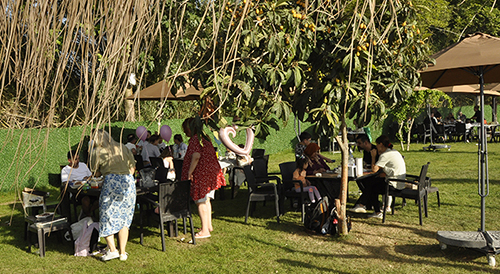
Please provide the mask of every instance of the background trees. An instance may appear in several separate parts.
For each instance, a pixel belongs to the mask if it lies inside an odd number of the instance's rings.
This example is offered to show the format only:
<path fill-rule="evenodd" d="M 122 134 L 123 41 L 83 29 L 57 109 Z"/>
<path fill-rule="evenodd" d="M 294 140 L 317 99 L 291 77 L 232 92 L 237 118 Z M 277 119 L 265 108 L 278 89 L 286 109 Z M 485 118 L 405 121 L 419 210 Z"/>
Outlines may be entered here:
<path fill-rule="evenodd" d="M 257 137 L 266 138 L 271 127 L 277 129 L 294 113 L 300 120 L 314 122 L 319 133 L 337 137 L 344 153 L 344 169 L 347 156 L 346 119 L 355 119 L 360 127 L 383 117 L 386 109 L 401 106 L 419 83 L 418 70 L 428 62 L 429 40 L 440 47 L 450 44 L 463 33 L 477 29 L 495 34 L 496 10 L 489 11 L 495 2 L 466 1 L 468 2 L 419 0 L 415 2 L 394 0 L 384 1 L 323 0 L 271 1 L 248 0 L 234 1 L 177 1 L 143 3 L 122 1 L 54 1 L 43 3 L 36 1 L 2 1 L 0 8 L 6 14 L 0 18 L 0 57 L 3 61 L 0 72 L 1 123 L 5 127 L 53 127 L 80 124 L 100 127 L 108 122 L 122 119 L 126 116 L 124 103 L 129 73 L 136 72 L 139 82 L 138 89 L 165 79 L 179 88 L 186 82 L 204 87 L 203 99 L 194 106 L 167 102 L 139 104 L 137 108 L 140 115 L 152 120 L 169 115 L 191 115 L 196 113 L 214 129 L 229 124 L 223 117 L 233 116 L 242 127 L 254 126 Z M 344 177 L 342 205 L 344 212 L 347 178 Z"/>

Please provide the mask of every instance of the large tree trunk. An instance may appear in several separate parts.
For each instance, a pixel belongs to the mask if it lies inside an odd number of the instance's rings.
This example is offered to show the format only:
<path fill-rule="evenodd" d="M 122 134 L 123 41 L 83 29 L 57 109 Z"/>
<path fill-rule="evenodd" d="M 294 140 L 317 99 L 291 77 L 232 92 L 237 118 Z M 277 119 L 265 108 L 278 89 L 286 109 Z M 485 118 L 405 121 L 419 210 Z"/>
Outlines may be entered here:
<path fill-rule="evenodd" d="M 340 129 L 342 136 L 341 140 L 338 135 L 335 137 L 339 145 L 341 151 L 342 157 L 341 165 L 342 171 L 341 180 L 340 197 L 339 195 L 340 203 L 340 208 L 338 209 L 339 219 L 339 235 L 347 235 L 348 233 L 346 213 L 347 192 L 348 186 L 348 158 L 349 152 L 347 134 L 347 130 L 345 120 L 346 119 L 342 119 Z"/>
<path fill-rule="evenodd" d="M 135 121 L 134 101 L 135 100 L 125 100 L 125 108 L 126 116 L 125 121 Z M 133 94 L 132 88 L 127 88 L 126 93 L 126 97 L 127 97 Z"/>

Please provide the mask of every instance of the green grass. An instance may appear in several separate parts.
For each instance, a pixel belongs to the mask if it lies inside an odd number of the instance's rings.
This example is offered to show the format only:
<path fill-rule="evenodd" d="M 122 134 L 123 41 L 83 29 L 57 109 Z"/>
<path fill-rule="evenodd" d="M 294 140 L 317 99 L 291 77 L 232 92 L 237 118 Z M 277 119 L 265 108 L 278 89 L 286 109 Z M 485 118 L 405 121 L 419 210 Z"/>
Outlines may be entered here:
<path fill-rule="evenodd" d="M 451 151 L 422 152 L 422 144 L 412 144 L 412 151 L 402 153 L 406 158 L 408 173 L 417 174 L 422 164 L 430 161 L 429 174 L 434 185 L 439 187 L 442 203 L 438 209 L 435 194 L 429 197 L 429 217 L 423 220 L 423 226 L 418 225 L 418 207 L 412 202 L 402 209 L 397 199 L 395 215 L 388 215 L 385 225 L 379 220 L 366 219 L 361 215 L 354 216 L 352 232 L 346 237 L 330 237 L 311 235 L 302 228 L 299 212 L 288 212 L 281 218 L 282 223 L 277 225 L 272 206 L 259 204 L 253 217 L 245 225 L 244 218 L 247 194 L 243 188 L 235 199 L 213 200 L 213 221 L 215 230 L 210 239 L 199 240 L 195 246 L 182 242 L 180 237 L 167 239 L 167 251 L 162 253 L 159 230 L 153 226 L 147 229 L 143 247 L 139 243 L 139 228 L 134 220 L 127 249 L 130 258 L 125 263 L 115 260 L 104 263 L 90 257 L 72 257 L 72 248 L 68 243 L 60 244 L 55 234 L 48 238 L 46 257 L 42 258 L 26 252 L 27 244 L 23 239 L 23 218 L 19 204 L 14 206 L 15 195 L 9 192 L 0 194 L 0 272 L 5 273 L 117 273 L 121 272 L 130 273 L 301 273 L 469 273 L 498 272 L 497 268 L 489 267 L 485 256 L 475 251 L 454 247 L 441 251 L 435 238 L 438 230 L 476 231 L 480 225 L 480 199 L 477 193 L 477 146 L 473 143 L 452 143 Z M 486 230 L 499 230 L 500 224 L 498 201 L 500 197 L 500 144 L 489 144 L 490 195 L 486 200 Z M 278 171 L 277 163 L 293 160 L 293 152 L 289 150 L 271 155 L 270 160 L 270 172 Z M 326 154 L 332 157 L 339 162 L 340 154 Z M 350 192 L 355 193 L 355 183 L 350 182 Z M 357 197 L 349 195 L 349 207 Z M 195 214 L 195 226 L 200 227 L 199 219 Z M 362 154 L 355 151 L 355 158 Z M 7 225 L 12 217 L 12 226 Z M 226 197 L 230 194 L 227 188 Z"/>

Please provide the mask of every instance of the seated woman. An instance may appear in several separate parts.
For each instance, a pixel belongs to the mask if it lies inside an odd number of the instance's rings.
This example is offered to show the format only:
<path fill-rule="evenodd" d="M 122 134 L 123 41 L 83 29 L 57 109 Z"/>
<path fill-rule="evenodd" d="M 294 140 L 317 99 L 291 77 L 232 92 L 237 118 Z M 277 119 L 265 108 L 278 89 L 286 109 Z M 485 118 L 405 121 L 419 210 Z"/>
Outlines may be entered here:
<path fill-rule="evenodd" d="M 406 168 L 404 160 L 401 154 L 397 151 L 392 149 L 393 146 L 387 136 L 383 135 L 376 139 L 376 144 L 379 155 L 379 159 L 372 168 L 372 173 L 376 173 L 380 170 L 384 171 L 365 184 L 365 194 L 367 198 L 367 203 L 374 207 L 374 213 L 369 215 L 368 217 L 383 219 L 383 214 L 380 208 L 380 204 L 378 198 L 379 194 L 384 194 L 386 189 L 385 177 L 397 179 L 406 179 Z M 393 182 L 389 180 L 389 187 L 393 190 L 401 190 L 405 188 L 404 182 Z M 389 199 L 389 203 L 386 207 L 386 211 L 390 211 L 390 205 L 391 201 Z M 356 205 L 360 207 L 364 205 Z"/>
<path fill-rule="evenodd" d="M 307 175 L 310 175 L 324 172 L 331 169 L 319 155 L 319 153 L 320 147 L 315 143 L 310 143 L 306 148 L 303 153 L 307 156 L 308 162 L 308 166 L 306 170 Z"/>
<path fill-rule="evenodd" d="M 308 192 L 309 198 L 312 203 L 314 203 L 317 201 L 321 200 L 321 196 L 319 192 L 315 186 L 311 186 L 311 183 L 305 178 L 306 174 L 306 170 L 308 166 L 308 161 L 303 155 L 296 160 L 297 167 L 293 174 L 293 180 L 297 180 L 301 181 L 303 186 L 303 190 Z M 301 191 L 300 184 L 298 183 L 294 183 L 295 185 L 295 189 L 296 193 Z"/>

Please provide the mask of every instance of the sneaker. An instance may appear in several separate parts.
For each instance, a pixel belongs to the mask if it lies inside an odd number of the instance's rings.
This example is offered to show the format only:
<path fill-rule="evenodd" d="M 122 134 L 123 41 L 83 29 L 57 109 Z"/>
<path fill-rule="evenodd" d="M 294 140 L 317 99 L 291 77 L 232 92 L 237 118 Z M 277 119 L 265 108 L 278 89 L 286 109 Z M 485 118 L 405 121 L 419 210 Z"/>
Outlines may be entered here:
<path fill-rule="evenodd" d="M 375 212 L 373 213 L 369 215 L 368 214 L 368 218 L 372 218 L 383 219 L 383 213 L 381 212 Z"/>
<path fill-rule="evenodd" d="M 356 204 L 353 208 L 349 209 L 349 211 L 357 213 L 366 213 L 366 207 L 358 204 Z"/>
<path fill-rule="evenodd" d="M 391 208 L 390 207 L 386 207 L 385 209 L 386 213 L 391 213 Z"/>
<path fill-rule="evenodd" d="M 124 253 L 126 254 L 121 254 L 119 255 L 120 259 L 120 261 L 126 261 L 128 257 L 128 253 Z"/>
<path fill-rule="evenodd" d="M 103 261 L 107 261 L 112 259 L 119 258 L 120 256 L 119 252 L 117 251 L 119 250 L 117 250 L 113 252 L 111 252 L 108 250 L 106 254 L 101 257 L 102 262 Z"/>

